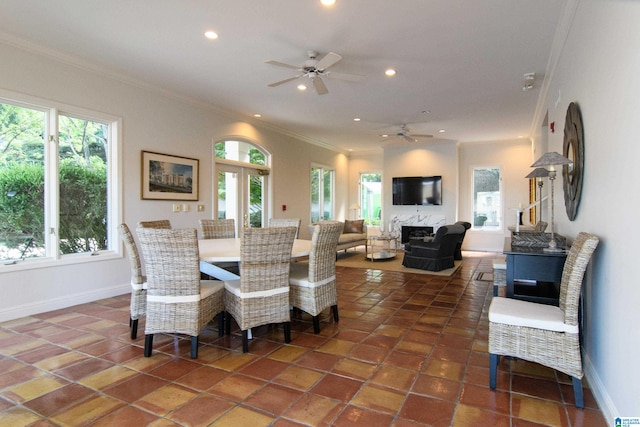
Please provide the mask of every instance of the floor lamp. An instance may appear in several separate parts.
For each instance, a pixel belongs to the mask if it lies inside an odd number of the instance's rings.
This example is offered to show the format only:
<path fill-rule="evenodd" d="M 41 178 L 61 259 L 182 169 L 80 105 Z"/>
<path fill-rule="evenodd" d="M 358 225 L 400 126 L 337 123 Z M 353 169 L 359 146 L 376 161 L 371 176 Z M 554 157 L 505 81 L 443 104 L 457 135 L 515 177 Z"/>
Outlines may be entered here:
<path fill-rule="evenodd" d="M 543 182 L 542 178 L 549 176 L 549 171 L 545 168 L 540 167 L 535 169 L 524 178 L 532 178 L 536 179 L 537 184 L 538 188 L 538 195 L 534 195 L 534 202 L 540 200 L 542 197 L 542 192 Z M 542 221 L 542 205 L 540 205 L 540 216 L 539 220 Z M 537 217 L 535 221 L 538 221 Z"/>
<path fill-rule="evenodd" d="M 560 252 L 565 250 L 561 248 L 557 248 L 557 244 L 555 240 L 554 223 L 554 182 L 556 178 L 556 166 L 561 166 L 573 163 L 571 160 L 556 152 L 548 152 L 530 166 L 533 167 L 542 167 L 547 168 L 549 178 L 551 182 L 551 217 L 550 221 L 551 229 L 551 239 L 548 247 L 543 249 L 546 252 Z"/>

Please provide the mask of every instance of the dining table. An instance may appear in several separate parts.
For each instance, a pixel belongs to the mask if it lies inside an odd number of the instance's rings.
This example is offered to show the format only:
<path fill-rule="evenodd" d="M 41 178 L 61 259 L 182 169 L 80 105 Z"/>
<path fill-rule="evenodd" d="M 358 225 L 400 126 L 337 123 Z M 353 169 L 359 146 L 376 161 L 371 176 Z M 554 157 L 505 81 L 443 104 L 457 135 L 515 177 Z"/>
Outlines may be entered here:
<path fill-rule="evenodd" d="M 202 239 L 198 240 L 200 264 L 200 271 L 219 280 L 233 280 L 240 279 L 238 275 L 223 268 L 215 264 L 218 263 L 239 262 L 241 259 L 241 238 L 223 238 L 221 239 Z M 292 259 L 309 256 L 311 248 L 311 240 L 295 239 L 292 248 Z"/>

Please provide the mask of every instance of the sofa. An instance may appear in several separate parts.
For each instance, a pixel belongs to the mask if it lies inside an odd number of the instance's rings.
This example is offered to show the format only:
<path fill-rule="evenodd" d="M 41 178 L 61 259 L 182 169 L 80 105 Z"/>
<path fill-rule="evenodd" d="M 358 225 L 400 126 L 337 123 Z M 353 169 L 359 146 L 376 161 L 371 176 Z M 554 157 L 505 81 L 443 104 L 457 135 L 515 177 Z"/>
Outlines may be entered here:
<path fill-rule="evenodd" d="M 456 224 L 440 226 L 431 241 L 416 240 L 412 240 L 405 245 L 405 254 L 403 260 L 403 266 L 411 268 L 433 271 L 440 271 L 445 269 L 454 267 L 454 261 L 456 248 L 461 236 L 466 232 L 466 228 L 462 225 Z"/>
<path fill-rule="evenodd" d="M 367 229 L 364 220 L 345 220 L 343 231 L 340 236 L 337 247 L 337 251 L 344 250 L 363 245 L 366 247 L 367 241 Z"/>

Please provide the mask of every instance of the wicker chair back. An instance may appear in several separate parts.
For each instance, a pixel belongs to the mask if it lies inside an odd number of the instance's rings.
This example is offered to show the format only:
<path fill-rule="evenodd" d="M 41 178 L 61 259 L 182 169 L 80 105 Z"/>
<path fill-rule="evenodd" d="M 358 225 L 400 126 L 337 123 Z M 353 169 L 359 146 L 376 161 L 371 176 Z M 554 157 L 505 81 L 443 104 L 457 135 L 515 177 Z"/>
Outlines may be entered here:
<path fill-rule="evenodd" d="M 199 224 L 200 230 L 204 239 L 235 238 L 235 219 L 200 219 Z"/>
<path fill-rule="evenodd" d="M 137 224 L 139 228 L 144 228 L 165 229 L 172 229 L 171 225 L 170 220 L 152 220 L 150 221 L 141 221 Z"/>
<path fill-rule="evenodd" d="M 296 232 L 296 238 L 298 238 L 300 225 L 301 225 L 301 220 L 299 219 L 285 219 L 271 218 L 269 221 L 269 227 L 285 227 L 292 226 L 296 227 L 297 231 Z"/>

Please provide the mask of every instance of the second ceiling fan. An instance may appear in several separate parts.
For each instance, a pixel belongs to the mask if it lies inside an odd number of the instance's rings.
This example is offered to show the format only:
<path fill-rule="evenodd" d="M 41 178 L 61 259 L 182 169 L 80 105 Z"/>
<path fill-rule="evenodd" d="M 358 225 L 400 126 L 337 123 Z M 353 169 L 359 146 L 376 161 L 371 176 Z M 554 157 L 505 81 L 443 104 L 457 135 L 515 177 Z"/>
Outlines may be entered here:
<path fill-rule="evenodd" d="M 285 68 L 293 69 L 298 72 L 295 76 L 269 84 L 268 87 L 275 87 L 302 77 L 306 77 L 310 79 L 318 95 L 328 94 L 328 89 L 321 77 L 333 78 L 356 82 L 360 81 L 365 77 L 364 75 L 327 71 L 328 68 L 339 62 L 342 58 L 339 54 L 332 52 L 327 53 L 322 59 L 318 60 L 318 52 L 311 50 L 307 52 L 308 59 L 300 66 L 292 65 L 273 60 L 267 61 L 265 63 Z"/>
<path fill-rule="evenodd" d="M 417 134 L 411 133 L 407 125 L 408 124 L 401 124 L 398 130 L 394 133 L 388 134 L 384 134 L 380 135 L 385 142 L 388 138 L 392 138 L 394 137 L 402 139 L 409 142 L 418 142 L 419 140 L 433 138 L 433 135 L 427 134 Z"/>

